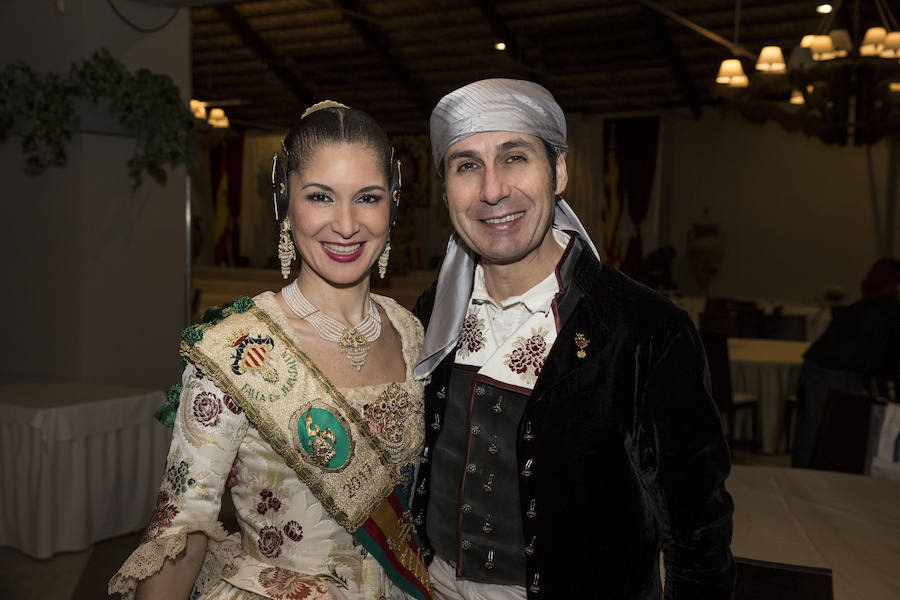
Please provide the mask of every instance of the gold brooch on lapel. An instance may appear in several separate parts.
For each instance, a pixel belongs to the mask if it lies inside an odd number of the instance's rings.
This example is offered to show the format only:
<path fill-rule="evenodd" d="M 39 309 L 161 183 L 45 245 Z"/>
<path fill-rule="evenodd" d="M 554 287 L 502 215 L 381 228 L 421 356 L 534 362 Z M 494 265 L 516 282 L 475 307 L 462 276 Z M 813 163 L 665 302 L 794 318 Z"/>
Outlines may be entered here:
<path fill-rule="evenodd" d="M 575 336 L 575 344 L 579 349 L 576 354 L 578 358 L 584 359 L 586 356 L 585 348 L 589 345 L 590 341 L 581 333 L 577 333 Z"/>

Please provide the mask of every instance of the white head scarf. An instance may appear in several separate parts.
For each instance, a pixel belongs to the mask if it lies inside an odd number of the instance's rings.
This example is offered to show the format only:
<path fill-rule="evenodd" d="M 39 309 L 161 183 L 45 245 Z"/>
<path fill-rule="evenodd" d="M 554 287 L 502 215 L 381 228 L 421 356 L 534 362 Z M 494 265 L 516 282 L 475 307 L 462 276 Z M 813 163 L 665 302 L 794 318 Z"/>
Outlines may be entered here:
<path fill-rule="evenodd" d="M 439 167 L 445 153 L 454 144 L 474 134 L 490 131 L 508 131 L 536 136 L 564 152 L 568 149 L 566 143 L 566 123 L 563 111 L 548 90 L 533 82 L 508 79 L 487 79 L 464 86 L 443 97 L 432 112 L 430 123 L 431 142 L 435 163 Z M 434 306 L 414 373 L 416 379 L 424 379 L 455 348 L 472 290 L 473 275 L 478 256 L 459 241 L 457 234 L 452 233 L 438 279 Z M 580 221 L 566 202 L 560 198 L 556 203 L 554 227 L 576 231 L 599 259 L 599 254 Z"/>
<path fill-rule="evenodd" d="M 438 168 L 444 155 L 451 145 L 476 133 L 492 131 L 508 131 L 533 135 L 551 144 L 563 152 L 567 151 L 566 138 L 567 131 L 564 113 L 548 90 L 537 84 L 529 81 L 508 79 L 486 79 L 466 85 L 444 96 L 433 110 L 430 120 L 431 145 L 435 162 Z"/>

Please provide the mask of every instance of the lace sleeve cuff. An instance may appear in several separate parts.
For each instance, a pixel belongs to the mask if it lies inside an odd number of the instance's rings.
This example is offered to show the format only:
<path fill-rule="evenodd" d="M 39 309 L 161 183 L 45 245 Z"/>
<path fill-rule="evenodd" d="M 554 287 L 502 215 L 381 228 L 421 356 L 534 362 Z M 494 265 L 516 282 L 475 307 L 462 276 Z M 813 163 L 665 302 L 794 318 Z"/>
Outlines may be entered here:
<path fill-rule="evenodd" d="M 176 560 L 185 549 L 188 533 L 204 533 L 209 540 L 205 559 L 195 584 L 194 592 L 202 594 L 217 583 L 223 576 L 228 576 L 235 559 L 240 553 L 240 544 L 230 538 L 220 523 L 208 523 L 169 529 L 164 535 L 144 540 L 124 563 L 108 584 L 109 595 L 116 593 L 120 594 L 123 600 L 133 600 L 138 585 L 161 570 L 166 560 Z"/>

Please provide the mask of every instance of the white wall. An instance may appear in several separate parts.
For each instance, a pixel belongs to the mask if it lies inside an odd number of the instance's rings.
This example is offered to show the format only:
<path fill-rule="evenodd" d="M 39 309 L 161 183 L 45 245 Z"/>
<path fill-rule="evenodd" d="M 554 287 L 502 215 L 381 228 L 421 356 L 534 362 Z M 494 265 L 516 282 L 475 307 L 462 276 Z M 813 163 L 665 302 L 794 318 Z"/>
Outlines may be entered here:
<path fill-rule="evenodd" d="M 67 147 L 68 163 L 64 169 L 52 168 L 37 177 L 24 176 L 21 152 L 15 137 L 0 145 L 0 218 L 5 228 L 0 240 L 6 309 L 0 336 L 15 343 L 8 346 L 0 365 L 0 379 L 76 379 L 136 386 L 167 387 L 179 377 L 178 336 L 184 322 L 185 237 L 184 232 L 185 179 L 183 168 L 168 171 L 168 184 L 161 187 L 148 178 L 138 192 L 132 192 L 125 164 L 136 143 L 132 139 L 108 135 L 76 134 Z M 132 71 L 142 67 L 171 76 L 187 100 L 190 88 L 189 11 L 183 8 L 172 22 L 159 33 L 140 34 L 118 19 L 105 2 L 66 0 L 62 2 L 7 2 L 0 4 L 0 66 L 20 58 L 39 71 L 65 72 L 72 62 L 85 58 L 104 45 Z M 163 22 L 173 11 L 126 0 L 117 0 L 117 5 L 134 22 L 146 28 Z"/>
<path fill-rule="evenodd" d="M 709 207 L 711 220 L 720 224 L 725 231 L 725 256 L 720 270 L 710 286 L 710 295 L 808 302 L 829 286 L 842 285 L 852 299 L 859 296 L 859 284 L 869 266 L 878 257 L 864 148 L 830 146 L 798 132 L 787 132 L 775 123 L 751 124 L 737 115 L 706 108 L 700 121 L 667 117 L 664 128 L 662 200 L 667 218 L 661 236 L 677 248 L 674 278 L 689 293 L 698 288 L 689 270 L 684 242 L 691 224 Z M 888 166 L 887 142 L 871 148 L 882 215 Z"/>

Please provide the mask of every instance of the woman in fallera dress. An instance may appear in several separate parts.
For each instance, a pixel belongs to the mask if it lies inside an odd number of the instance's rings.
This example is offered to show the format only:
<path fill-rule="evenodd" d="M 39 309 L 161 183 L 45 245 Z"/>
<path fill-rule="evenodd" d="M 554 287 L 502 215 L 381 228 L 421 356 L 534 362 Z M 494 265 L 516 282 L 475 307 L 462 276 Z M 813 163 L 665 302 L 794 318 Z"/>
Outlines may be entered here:
<path fill-rule="evenodd" d="M 298 278 L 279 292 L 239 298 L 227 309 L 207 311 L 204 322 L 184 330 L 181 351 L 185 366 L 179 395 L 172 395 L 173 439 L 154 514 L 140 545 L 110 581 L 109 590 L 126 598 L 305 599 L 370 599 L 431 598 L 431 588 L 406 505 L 423 440 L 422 385 L 411 376 L 423 335 L 420 323 L 394 300 L 370 293 L 369 269 L 377 262 L 382 278 L 389 258 L 389 234 L 399 204 L 400 166 L 382 129 L 366 114 L 331 101 L 312 106 L 284 140 L 284 154 L 275 157 L 273 168 L 274 215 L 281 225 L 279 254 L 285 279 L 296 254 L 300 261 Z M 231 490 L 241 532 L 229 536 L 217 520 L 222 493 L 235 456 L 238 461 L 237 482 Z"/>

